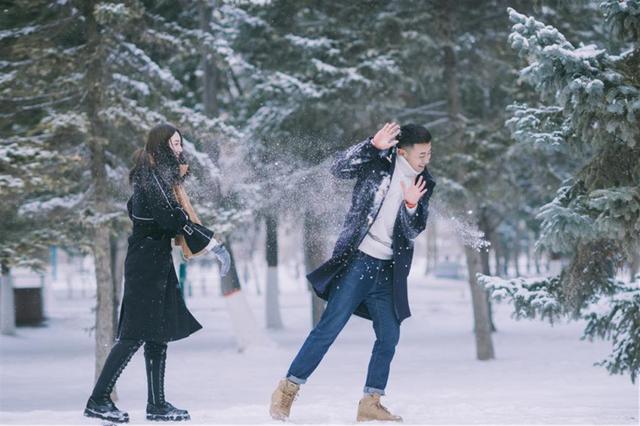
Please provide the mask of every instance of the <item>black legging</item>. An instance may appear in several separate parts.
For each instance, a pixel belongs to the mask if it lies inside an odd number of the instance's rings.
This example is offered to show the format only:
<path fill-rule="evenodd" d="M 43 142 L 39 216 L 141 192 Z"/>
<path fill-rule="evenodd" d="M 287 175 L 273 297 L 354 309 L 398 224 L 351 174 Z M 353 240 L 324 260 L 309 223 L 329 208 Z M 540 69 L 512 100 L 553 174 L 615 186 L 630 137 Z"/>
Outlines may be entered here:
<path fill-rule="evenodd" d="M 166 359 L 167 343 L 126 339 L 121 339 L 116 342 L 112 348 L 106 360 L 103 368 L 97 380 L 91 396 L 95 400 L 101 400 L 109 398 L 117 380 L 124 369 L 134 355 L 144 342 L 145 347 L 144 349 L 145 363 L 147 372 L 148 400 L 148 404 L 161 405 L 164 401 L 164 378 Z"/>

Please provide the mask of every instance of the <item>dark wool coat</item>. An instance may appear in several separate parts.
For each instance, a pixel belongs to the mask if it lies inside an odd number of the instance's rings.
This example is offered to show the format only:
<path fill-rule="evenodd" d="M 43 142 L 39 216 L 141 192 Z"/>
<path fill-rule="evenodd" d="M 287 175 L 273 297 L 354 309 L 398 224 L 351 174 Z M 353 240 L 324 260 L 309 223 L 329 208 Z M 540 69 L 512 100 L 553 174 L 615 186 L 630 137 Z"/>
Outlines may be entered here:
<path fill-rule="evenodd" d="M 133 182 L 133 193 L 127 204 L 129 216 L 133 223 L 133 230 L 129 239 L 124 271 L 125 275 L 124 291 L 118 329 L 118 338 L 165 342 L 184 338 L 202 327 L 189 311 L 181 295 L 171 253 L 171 239 L 181 233 L 194 253 L 207 247 L 213 236 L 213 232 L 202 226 L 191 222 L 176 200 L 171 186 L 157 169 L 139 171 Z"/>
<path fill-rule="evenodd" d="M 396 150 L 379 150 L 373 146 L 370 138 L 338 154 L 331 168 L 332 175 L 342 179 L 356 179 L 352 197 L 352 203 L 337 241 L 331 258 L 318 268 L 307 275 L 317 295 L 327 301 L 338 275 L 351 262 L 353 257 L 377 216 L 390 184 L 396 160 Z M 414 240 L 425 228 L 428 215 L 429 201 L 436 183 L 426 168 L 416 179 L 422 176 L 426 182 L 427 193 L 421 198 L 413 215 L 408 212 L 403 202 L 400 207 L 394 226 L 392 242 L 393 252 L 393 296 L 396 315 L 400 323 L 411 315 L 408 302 L 407 279 L 412 261 Z M 366 306 L 362 303 L 354 314 L 371 320 Z"/>

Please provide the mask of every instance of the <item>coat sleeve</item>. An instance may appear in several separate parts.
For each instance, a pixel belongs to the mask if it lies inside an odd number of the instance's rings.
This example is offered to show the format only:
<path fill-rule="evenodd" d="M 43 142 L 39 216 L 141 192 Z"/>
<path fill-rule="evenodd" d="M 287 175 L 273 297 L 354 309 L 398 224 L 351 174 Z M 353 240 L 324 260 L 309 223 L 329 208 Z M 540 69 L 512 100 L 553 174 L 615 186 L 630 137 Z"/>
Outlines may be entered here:
<path fill-rule="evenodd" d="M 425 230 L 428 216 L 429 201 L 435 185 L 435 181 L 429 180 L 427 183 L 428 190 L 416 206 L 415 211 L 411 212 L 407 208 L 404 202 L 401 205 L 399 213 L 400 221 L 400 230 L 408 240 L 414 240 L 419 234 Z"/>
<path fill-rule="evenodd" d="M 183 235 L 188 246 L 192 253 L 198 253 L 206 248 L 212 248 L 209 246 L 218 244 L 214 237 L 214 232 L 203 226 L 190 220 L 188 215 L 177 201 L 173 192 L 169 186 L 153 172 L 150 172 L 146 180 L 145 185 L 147 201 L 153 218 L 163 229 L 174 235 L 179 234 Z"/>
<path fill-rule="evenodd" d="M 184 238 L 188 246 L 192 253 L 197 254 L 204 250 L 209 251 L 219 243 L 214 237 L 214 232 L 199 224 L 191 222 L 185 226 L 182 232 Z"/>
<path fill-rule="evenodd" d="M 374 160 L 385 157 L 389 154 L 390 150 L 379 150 L 373 146 L 371 137 L 337 154 L 331 166 L 331 172 L 333 176 L 342 179 L 351 179 L 356 177 Z"/>

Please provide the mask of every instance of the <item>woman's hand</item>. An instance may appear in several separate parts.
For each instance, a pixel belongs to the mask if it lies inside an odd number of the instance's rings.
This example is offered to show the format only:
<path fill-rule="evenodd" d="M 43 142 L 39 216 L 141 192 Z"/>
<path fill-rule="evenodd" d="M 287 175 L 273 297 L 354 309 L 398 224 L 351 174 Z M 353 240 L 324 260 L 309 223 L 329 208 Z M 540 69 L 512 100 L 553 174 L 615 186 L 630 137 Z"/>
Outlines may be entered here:
<path fill-rule="evenodd" d="M 428 189 L 425 189 L 426 183 L 422 175 L 421 174 L 416 182 L 407 187 L 405 185 L 403 181 L 399 181 L 403 192 L 404 202 L 412 206 L 415 206 L 423 195 L 427 192 Z"/>
<path fill-rule="evenodd" d="M 229 271 L 231 263 L 231 260 L 229 252 L 226 249 L 223 244 L 218 244 L 211 250 L 217 258 L 220 263 L 220 271 L 221 277 L 226 276 Z"/>
<path fill-rule="evenodd" d="M 395 138 L 400 134 L 400 126 L 396 123 L 386 123 L 383 128 L 378 131 L 373 138 L 372 143 L 377 149 L 382 150 L 388 149 L 396 145 L 399 141 Z"/>

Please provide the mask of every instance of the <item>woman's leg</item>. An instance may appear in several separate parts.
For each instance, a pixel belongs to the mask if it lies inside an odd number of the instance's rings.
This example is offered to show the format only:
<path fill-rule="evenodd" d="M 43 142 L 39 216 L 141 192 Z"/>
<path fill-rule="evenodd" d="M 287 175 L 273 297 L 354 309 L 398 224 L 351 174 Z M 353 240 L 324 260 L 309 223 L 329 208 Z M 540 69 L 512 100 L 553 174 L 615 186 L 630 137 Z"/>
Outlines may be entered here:
<path fill-rule="evenodd" d="M 85 416 L 99 418 L 116 422 L 124 422 L 128 421 L 128 414 L 119 410 L 111 400 L 110 395 L 118 378 L 132 357 L 142 344 L 142 341 L 126 339 L 121 339 L 114 344 L 106 360 L 102 370 L 97 380 L 84 412 Z"/>
<path fill-rule="evenodd" d="M 189 413 L 185 410 L 178 409 L 165 400 L 164 387 L 165 370 L 166 366 L 167 343 L 147 341 L 144 348 L 145 361 L 147 376 L 148 392 L 147 415 L 148 420 L 180 421 L 190 419 Z"/>
<path fill-rule="evenodd" d="M 153 405 L 161 405 L 164 401 L 164 377 L 166 358 L 167 344 L 163 342 L 151 342 L 149 341 L 145 343 L 144 351 L 148 390 L 148 399 L 147 403 Z"/>

